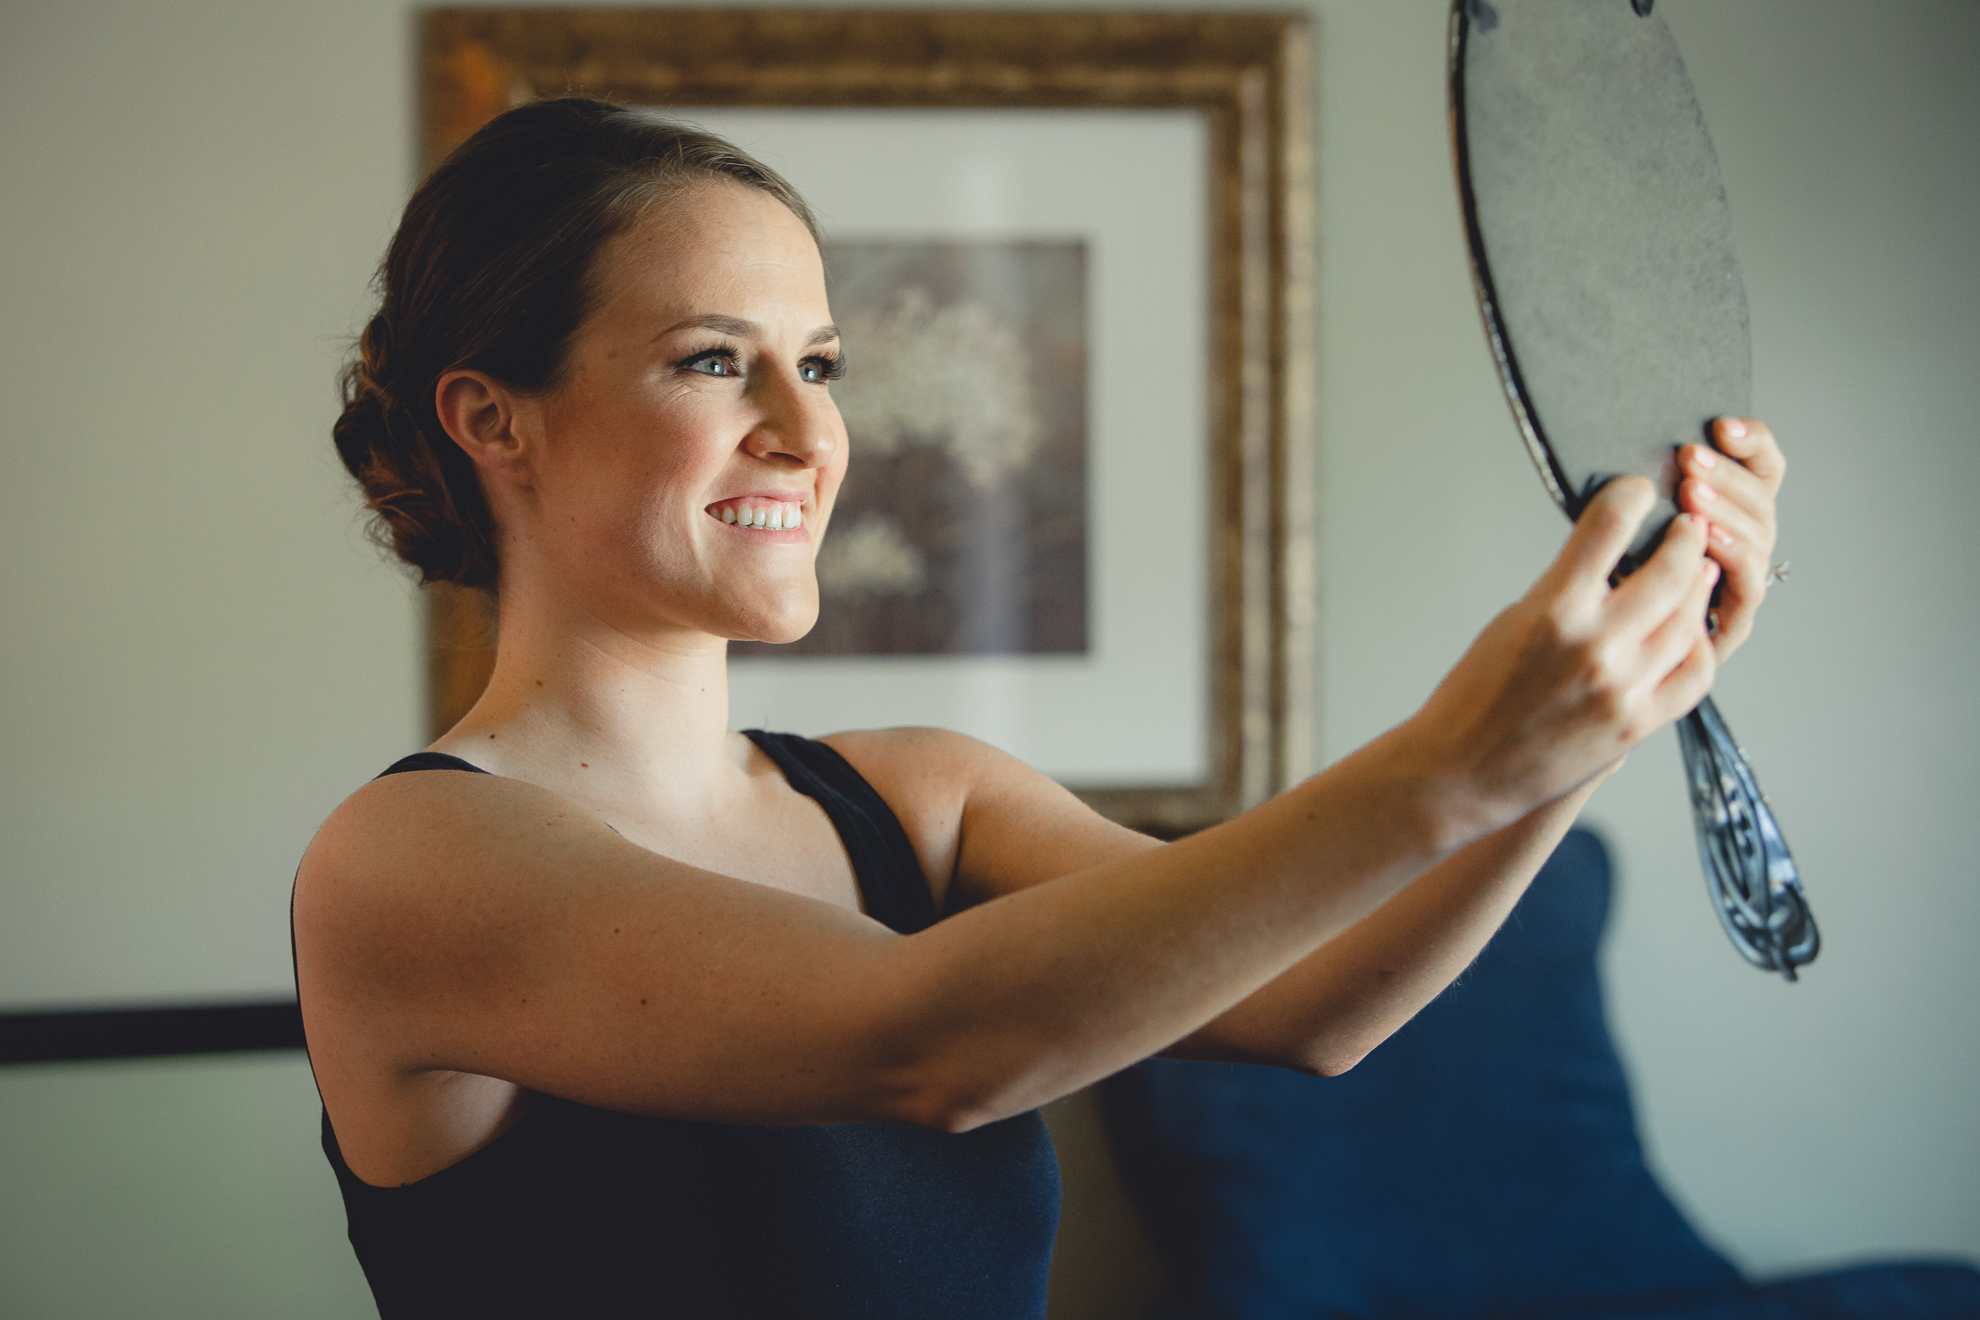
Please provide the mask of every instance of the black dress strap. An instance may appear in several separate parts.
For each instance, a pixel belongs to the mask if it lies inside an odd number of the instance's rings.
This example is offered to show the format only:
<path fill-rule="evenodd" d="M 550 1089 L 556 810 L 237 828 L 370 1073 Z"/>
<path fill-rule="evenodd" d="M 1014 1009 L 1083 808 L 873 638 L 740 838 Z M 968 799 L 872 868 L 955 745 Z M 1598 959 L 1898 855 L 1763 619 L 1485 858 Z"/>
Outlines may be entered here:
<path fill-rule="evenodd" d="M 422 751 L 401 758 L 379 774 L 378 778 L 406 772 L 438 770 L 462 771 L 481 774 L 491 773 L 460 758 L 444 753 L 428 751 Z"/>
<path fill-rule="evenodd" d="M 916 854 L 897 816 L 874 788 L 840 754 L 826 744 L 796 735 L 745 729 L 745 735 L 777 764 L 793 788 L 819 802 L 837 831 L 849 855 L 869 915 L 901 934 L 911 934 L 933 925 L 939 917 Z"/>

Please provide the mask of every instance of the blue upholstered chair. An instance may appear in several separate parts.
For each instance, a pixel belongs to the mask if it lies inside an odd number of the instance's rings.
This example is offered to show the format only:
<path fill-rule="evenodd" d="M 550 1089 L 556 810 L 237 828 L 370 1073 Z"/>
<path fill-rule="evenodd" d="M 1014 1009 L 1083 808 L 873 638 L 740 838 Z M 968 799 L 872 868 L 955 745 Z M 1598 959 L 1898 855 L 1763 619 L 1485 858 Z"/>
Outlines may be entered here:
<path fill-rule="evenodd" d="M 1170 1267 L 1175 1287 L 1154 1313 L 1161 1320 L 1585 1320 L 1938 1320 L 1980 1316 L 1980 1273 L 1953 1262 L 1874 1265 L 1767 1283 L 1749 1283 L 1691 1228 L 1645 1166 L 1624 1075 L 1605 1026 L 1594 957 L 1608 910 L 1612 877 L 1599 838 L 1578 830 L 1565 840 L 1503 930 L 1461 980 L 1346 1076 L 1323 1080 L 1265 1067 L 1152 1060 L 1108 1081 L 1102 1095 L 1123 1176 Z"/>

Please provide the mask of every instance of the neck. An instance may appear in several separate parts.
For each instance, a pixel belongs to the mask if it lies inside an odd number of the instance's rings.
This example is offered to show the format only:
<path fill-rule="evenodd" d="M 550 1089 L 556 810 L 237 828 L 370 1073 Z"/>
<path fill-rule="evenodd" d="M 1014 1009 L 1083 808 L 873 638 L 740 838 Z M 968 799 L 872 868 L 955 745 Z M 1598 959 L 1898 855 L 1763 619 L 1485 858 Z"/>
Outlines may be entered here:
<path fill-rule="evenodd" d="M 745 748 L 728 731 L 727 642 L 718 636 L 677 629 L 653 628 L 635 634 L 585 611 L 582 604 L 519 591 L 504 596 L 498 631 L 496 662 L 488 687 L 466 717 L 433 745 L 494 772 L 524 779 L 584 801 L 640 803 L 690 818 L 714 813 L 740 786 Z"/>

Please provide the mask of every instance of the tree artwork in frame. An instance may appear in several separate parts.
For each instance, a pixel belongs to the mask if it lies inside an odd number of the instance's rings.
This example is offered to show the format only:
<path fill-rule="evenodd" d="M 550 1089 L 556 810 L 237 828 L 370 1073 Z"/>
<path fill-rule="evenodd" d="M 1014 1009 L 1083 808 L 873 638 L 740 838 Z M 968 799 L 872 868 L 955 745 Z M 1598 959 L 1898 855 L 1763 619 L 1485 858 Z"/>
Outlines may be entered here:
<path fill-rule="evenodd" d="M 1079 238 L 972 239 L 947 237 L 829 239 L 822 253 L 841 342 L 860 345 L 859 371 L 834 384 L 833 395 L 860 458 L 842 486 L 817 566 L 821 605 L 818 623 L 804 639 L 784 645 L 733 643 L 730 656 L 1088 654 L 1087 328 L 1086 243 Z"/>
<path fill-rule="evenodd" d="M 847 425 L 853 462 L 818 559 L 821 617 L 809 636 L 790 645 L 731 644 L 731 723 L 807 734 L 884 725 L 934 724 L 978 736 L 1056 777 L 1112 819 L 1169 836 L 1227 818 L 1299 779 L 1310 760 L 1311 562 L 1308 503 L 1309 154 L 1305 23 L 1294 15 L 947 13 L 906 11 L 458 10 L 424 16 L 422 66 L 426 165 L 512 103 L 576 91 L 694 123 L 728 138 L 790 179 L 819 215 L 829 294 L 849 370 L 831 389 Z M 434 728 L 449 727 L 479 694 L 491 664 L 491 603 L 475 593 L 429 588 L 429 654 Z"/>

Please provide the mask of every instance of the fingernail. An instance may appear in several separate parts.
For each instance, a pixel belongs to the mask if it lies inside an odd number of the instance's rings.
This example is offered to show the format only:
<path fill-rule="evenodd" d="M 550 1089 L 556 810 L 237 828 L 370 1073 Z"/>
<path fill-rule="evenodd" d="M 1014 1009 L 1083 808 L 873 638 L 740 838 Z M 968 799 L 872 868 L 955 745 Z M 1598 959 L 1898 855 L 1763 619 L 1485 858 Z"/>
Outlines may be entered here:
<path fill-rule="evenodd" d="M 1717 580 L 1721 570 L 1717 562 L 1707 559 L 1703 564 L 1705 578 L 1709 583 Z"/>
<path fill-rule="evenodd" d="M 1701 482 L 1692 486 L 1691 490 L 1694 498 L 1701 503 L 1710 503 L 1716 500 L 1717 496 L 1712 487 Z"/>
<path fill-rule="evenodd" d="M 1715 524 L 1710 524 L 1708 534 L 1710 539 L 1725 547 L 1731 547 L 1734 543 L 1734 539 L 1730 532 L 1722 526 Z"/>
<path fill-rule="evenodd" d="M 1693 465 L 1702 470 L 1709 470 L 1716 466 L 1718 460 L 1716 454 L 1710 449 L 1704 446 L 1692 446 L 1690 449 Z"/>
<path fill-rule="evenodd" d="M 1727 418 L 1722 421 L 1724 433 L 1728 436 L 1736 438 L 1743 437 L 1748 433 L 1748 425 L 1744 420 L 1736 418 Z"/>

